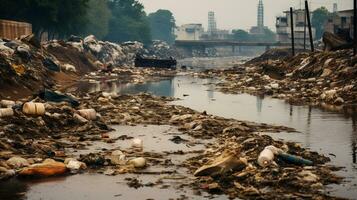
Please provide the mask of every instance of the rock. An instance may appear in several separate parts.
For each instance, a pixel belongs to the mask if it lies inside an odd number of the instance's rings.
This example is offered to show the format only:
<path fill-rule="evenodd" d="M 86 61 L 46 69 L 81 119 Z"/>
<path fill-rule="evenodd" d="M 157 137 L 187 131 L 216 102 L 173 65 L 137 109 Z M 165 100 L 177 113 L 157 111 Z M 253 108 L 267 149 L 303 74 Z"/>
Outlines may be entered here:
<path fill-rule="evenodd" d="M 130 164 L 134 166 L 136 168 L 143 168 L 145 167 L 147 163 L 145 158 L 141 157 L 137 158 L 135 158 L 129 161 L 128 160 L 128 164 Z"/>
<path fill-rule="evenodd" d="M 16 169 L 23 168 L 21 167 L 26 167 L 30 165 L 28 161 L 25 159 L 21 157 L 13 157 L 11 158 L 6 161 L 7 165 L 8 165 Z"/>
<path fill-rule="evenodd" d="M 214 176 L 224 174 L 229 171 L 238 171 L 244 169 L 248 164 L 247 160 L 244 158 L 239 158 L 234 155 L 222 155 L 214 160 L 212 164 L 206 165 L 203 166 L 195 171 L 194 175 L 197 176 Z"/>
<path fill-rule="evenodd" d="M 19 172 L 19 175 L 22 176 L 37 176 L 44 177 L 61 175 L 65 174 L 67 172 L 67 168 L 65 164 L 64 163 L 52 161 L 48 160 L 40 164 L 35 164 L 25 168 Z"/>

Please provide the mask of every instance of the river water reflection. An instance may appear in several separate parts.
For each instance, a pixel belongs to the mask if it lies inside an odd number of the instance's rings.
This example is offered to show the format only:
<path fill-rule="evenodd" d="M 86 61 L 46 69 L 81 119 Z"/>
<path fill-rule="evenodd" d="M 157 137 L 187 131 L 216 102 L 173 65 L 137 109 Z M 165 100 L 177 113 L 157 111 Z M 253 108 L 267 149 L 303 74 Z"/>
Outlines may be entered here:
<path fill-rule="evenodd" d="M 228 118 L 280 125 L 291 127 L 296 129 L 299 133 L 289 133 L 269 134 L 275 138 L 298 142 L 307 148 L 324 154 L 331 158 L 332 164 L 346 168 L 337 173 L 348 178 L 345 184 L 331 187 L 330 190 L 333 194 L 343 197 L 354 198 L 357 196 L 357 174 L 356 153 L 357 131 L 357 116 L 355 108 L 343 109 L 340 112 L 323 110 L 309 106 L 293 106 L 284 102 L 284 101 L 267 97 L 258 97 L 246 94 L 232 95 L 214 91 L 216 80 L 195 78 L 188 76 L 178 76 L 172 79 L 138 85 L 129 84 L 112 87 L 112 89 L 122 94 L 133 94 L 142 92 L 146 92 L 161 96 L 168 96 L 182 99 L 173 103 L 184 106 L 200 111 L 207 111 L 208 113 Z"/>

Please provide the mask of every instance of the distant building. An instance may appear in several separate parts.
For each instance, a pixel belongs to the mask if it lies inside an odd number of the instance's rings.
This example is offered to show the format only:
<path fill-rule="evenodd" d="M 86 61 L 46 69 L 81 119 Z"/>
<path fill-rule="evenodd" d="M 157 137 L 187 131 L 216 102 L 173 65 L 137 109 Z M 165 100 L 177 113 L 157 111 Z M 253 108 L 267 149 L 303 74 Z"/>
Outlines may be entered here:
<path fill-rule="evenodd" d="M 284 11 L 285 16 L 280 16 L 276 18 L 276 23 L 277 41 L 279 42 L 286 43 L 291 41 L 291 20 L 290 11 Z M 305 16 L 305 10 L 301 9 L 293 11 L 294 29 L 294 35 L 295 43 L 298 44 L 304 44 L 304 34 L 306 21 Z M 308 43 L 309 39 L 308 28 L 306 28 L 306 43 Z M 312 35 L 314 39 L 316 35 L 316 30 L 312 26 Z"/>
<path fill-rule="evenodd" d="M 217 31 L 217 24 L 215 16 L 215 13 L 213 11 L 209 11 L 208 14 L 208 29 L 207 31 L 209 35 L 215 35 Z"/>
<path fill-rule="evenodd" d="M 325 31 L 333 33 L 339 35 L 345 39 L 347 40 L 351 40 L 352 37 L 353 39 L 353 18 L 354 14 L 352 9 L 350 10 L 346 10 L 340 11 L 334 14 L 328 21 L 325 25 Z"/>
<path fill-rule="evenodd" d="M 250 32 L 252 34 L 264 34 L 264 30 L 268 28 L 264 26 L 264 7 L 263 2 L 264 1 L 260 0 L 259 1 L 257 9 L 257 26 L 255 26 L 251 27 Z"/>
<path fill-rule="evenodd" d="M 176 40 L 200 40 L 201 36 L 203 35 L 204 31 L 202 24 L 186 24 L 177 28 L 175 32 L 176 36 Z"/>

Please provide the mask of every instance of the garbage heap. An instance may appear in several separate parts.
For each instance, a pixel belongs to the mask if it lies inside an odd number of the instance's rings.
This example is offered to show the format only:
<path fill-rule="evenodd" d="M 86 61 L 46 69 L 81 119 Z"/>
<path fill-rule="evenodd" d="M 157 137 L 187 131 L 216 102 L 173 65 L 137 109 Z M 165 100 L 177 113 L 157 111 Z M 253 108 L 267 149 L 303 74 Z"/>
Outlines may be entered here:
<path fill-rule="evenodd" d="M 205 190 L 211 193 L 224 193 L 231 197 L 258 198 L 276 198 L 277 193 L 287 198 L 326 198 L 322 190 L 326 184 L 339 183 L 341 179 L 332 174 L 336 168 L 324 164 L 330 159 L 322 155 L 302 148 L 297 143 L 286 143 L 274 140 L 269 136 L 259 134 L 265 132 L 294 131 L 289 128 L 223 118 L 196 111 L 186 107 L 169 104 L 174 99 L 165 97 L 158 97 L 147 94 L 131 95 L 120 95 L 102 92 L 87 93 L 83 96 L 75 98 L 69 94 L 63 95 L 48 91 L 32 101 L 25 99 L 21 102 L 2 102 L 3 109 L 10 109 L 14 112 L 4 112 L 0 120 L 0 179 L 5 179 L 16 175 L 21 176 L 36 176 L 45 177 L 80 172 L 88 168 L 111 175 L 136 172 L 152 166 L 164 166 L 187 167 L 191 172 L 183 183 L 182 187 L 192 187 L 196 191 Z M 112 124 L 131 125 L 141 124 L 168 125 L 177 127 L 183 134 L 187 134 L 195 138 L 206 139 L 217 139 L 217 142 L 210 142 L 205 151 L 200 151 L 198 156 L 176 165 L 171 162 L 173 154 L 185 154 L 185 152 L 167 152 L 162 154 L 140 150 L 105 149 L 99 152 L 90 152 L 78 156 L 72 153 L 71 149 L 75 150 L 84 149 L 97 141 L 112 143 L 118 140 L 125 140 L 129 137 L 110 137 L 108 125 Z M 277 159 L 271 158 L 264 166 L 260 165 L 259 157 L 264 148 L 272 145 L 286 153 L 308 159 L 307 165 L 290 160 L 282 160 L 276 155 Z M 142 146 L 142 141 L 133 139 L 134 146 Z"/>
<path fill-rule="evenodd" d="M 134 66 L 135 58 L 137 54 L 141 55 L 144 57 L 149 57 L 161 59 L 166 59 L 170 57 L 175 57 L 179 56 L 176 50 L 171 47 L 166 43 L 162 41 L 154 41 L 152 45 L 147 48 L 144 47 L 144 44 L 136 41 L 130 41 L 120 44 L 118 44 L 106 41 L 101 41 L 97 39 L 92 34 L 83 39 L 76 36 L 72 36 L 63 44 L 71 46 L 81 52 L 85 52 L 89 54 L 94 57 L 98 61 L 96 66 L 105 66 L 110 64 L 114 66 L 123 67 Z M 51 41 L 46 45 L 49 47 L 56 47 L 60 45 L 59 41 Z"/>
<path fill-rule="evenodd" d="M 226 70 L 212 70 L 202 73 L 200 77 L 213 77 L 220 76 L 226 81 L 218 85 L 222 92 L 233 93 L 245 92 L 253 94 L 265 95 L 271 95 L 274 97 L 284 99 L 292 103 L 297 104 L 306 103 L 316 105 L 344 105 L 357 103 L 357 88 L 356 84 L 357 70 L 357 56 L 353 56 L 352 50 L 341 50 L 330 52 L 301 53 L 293 57 L 287 56 L 283 52 L 282 56 L 278 55 L 274 55 L 276 50 L 272 50 L 253 60 L 243 65 L 237 65 L 230 69 Z"/>
<path fill-rule="evenodd" d="M 51 88 L 57 84 L 67 83 L 72 80 L 76 80 L 86 74 L 99 70 L 106 70 L 110 71 L 114 69 L 107 69 L 107 66 L 117 67 L 121 69 L 133 67 L 136 55 L 140 54 L 146 57 L 165 58 L 174 55 L 175 51 L 164 42 L 155 41 L 150 48 L 145 49 L 143 44 L 138 42 L 127 42 L 119 45 L 111 42 L 98 41 L 94 36 L 89 36 L 83 39 L 75 36 L 71 36 L 68 41 L 54 40 L 41 44 L 36 40 L 34 36 L 29 36 L 14 40 L 10 40 L 0 39 L 0 97 L 7 97 L 16 99 L 30 95 L 34 92 L 44 88 Z"/>

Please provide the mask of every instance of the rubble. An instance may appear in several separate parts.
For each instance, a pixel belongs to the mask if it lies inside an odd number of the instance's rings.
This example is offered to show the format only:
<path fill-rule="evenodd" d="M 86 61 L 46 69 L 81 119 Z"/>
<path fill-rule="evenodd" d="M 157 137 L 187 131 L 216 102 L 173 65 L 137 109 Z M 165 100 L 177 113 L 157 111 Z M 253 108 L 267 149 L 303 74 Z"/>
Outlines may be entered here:
<path fill-rule="evenodd" d="M 219 77 L 225 81 L 220 83 L 216 86 L 223 92 L 236 94 L 240 92 L 244 92 L 256 95 L 271 95 L 276 98 L 284 99 L 290 103 L 295 104 L 306 104 L 322 106 L 324 104 L 337 105 L 348 105 L 355 104 L 357 98 L 356 87 L 356 70 L 357 58 L 353 54 L 351 50 L 341 50 L 333 52 L 300 53 L 294 57 L 281 57 L 269 59 L 269 54 L 253 60 L 245 64 L 236 66 L 230 69 L 224 70 L 212 70 L 200 73 L 199 76 L 204 78 L 213 77 Z"/>

